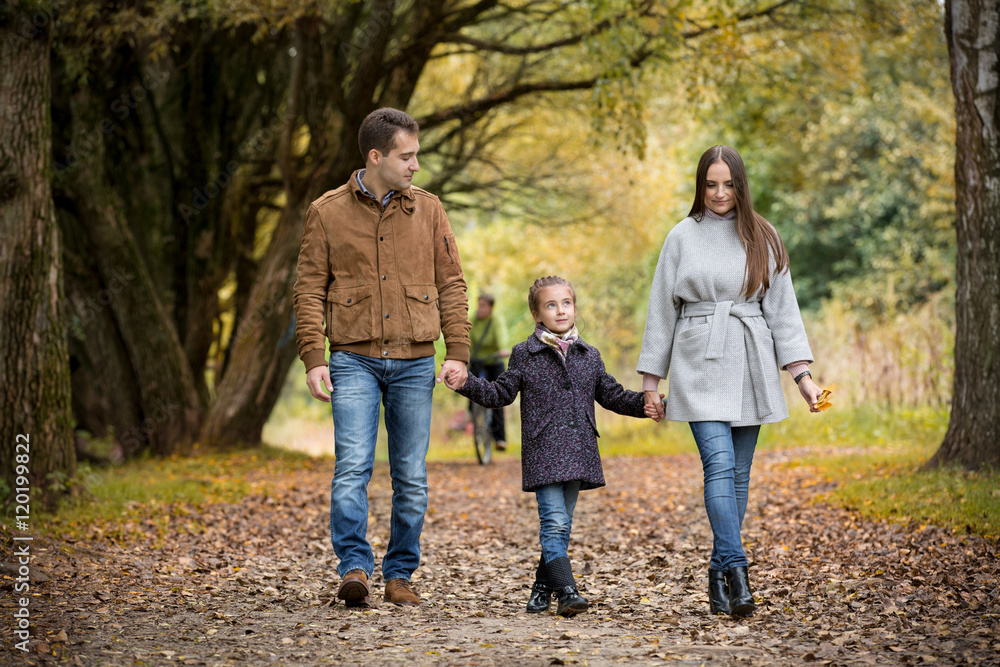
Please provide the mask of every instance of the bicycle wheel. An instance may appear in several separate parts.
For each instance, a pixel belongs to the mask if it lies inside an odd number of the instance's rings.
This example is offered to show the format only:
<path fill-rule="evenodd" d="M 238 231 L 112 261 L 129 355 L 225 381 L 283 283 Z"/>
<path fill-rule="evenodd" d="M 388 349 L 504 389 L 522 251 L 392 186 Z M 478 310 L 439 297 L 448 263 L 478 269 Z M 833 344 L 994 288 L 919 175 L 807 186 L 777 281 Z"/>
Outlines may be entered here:
<path fill-rule="evenodd" d="M 489 429 L 487 409 L 474 403 L 472 407 L 473 429 L 473 435 L 477 459 L 483 465 L 490 463 L 492 452 L 492 438 Z"/>

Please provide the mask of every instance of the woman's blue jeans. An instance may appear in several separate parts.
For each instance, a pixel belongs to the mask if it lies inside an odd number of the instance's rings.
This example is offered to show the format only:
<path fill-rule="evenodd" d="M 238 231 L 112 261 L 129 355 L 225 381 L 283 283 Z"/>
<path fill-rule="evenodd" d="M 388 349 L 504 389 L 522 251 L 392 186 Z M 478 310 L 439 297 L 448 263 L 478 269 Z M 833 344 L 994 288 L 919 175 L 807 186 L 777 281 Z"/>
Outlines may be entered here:
<path fill-rule="evenodd" d="M 750 471 L 760 426 L 733 427 L 727 422 L 691 422 L 690 426 L 700 453 L 704 474 L 704 494 L 706 510 L 713 532 L 713 547 L 709 568 L 725 572 L 733 567 L 749 565 L 742 547 L 741 528 L 748 501 Z"/>
<path fill-rule="evenodd" d="M 393 492 L 389 543 L 381 567 L 384 579 L 402 578 L 408 580 L 421 561 L 419 541 L 428 501 L 426 458 L 429 444 L 432 394 L 435 384 L 435 362 L 433 357 L 409 360 L 372 358 L 341 351 L 330 353 L 329 367 L 333 388 L 331 396 L 336 460 L 331 489 L 330 531 L 332 544 L 339 559 L 338 572 L 341 576 L 354 569 L 362 569 L 370 577 L 374 568 L 374 554 L 366 537 L 369 511 L 367 487 L 373 472 L 381 401 L 388 437 L 388 453 Z"/>
<path fill-rule="evenodd" d="M 581 485 L 580 480 L 550 484 L 536 489 L 540 527 L 539 534 L 543 559 L 547 563 L 557 558 L 568 556 L 568 547 L 571 535 L 573 516 Z"/>

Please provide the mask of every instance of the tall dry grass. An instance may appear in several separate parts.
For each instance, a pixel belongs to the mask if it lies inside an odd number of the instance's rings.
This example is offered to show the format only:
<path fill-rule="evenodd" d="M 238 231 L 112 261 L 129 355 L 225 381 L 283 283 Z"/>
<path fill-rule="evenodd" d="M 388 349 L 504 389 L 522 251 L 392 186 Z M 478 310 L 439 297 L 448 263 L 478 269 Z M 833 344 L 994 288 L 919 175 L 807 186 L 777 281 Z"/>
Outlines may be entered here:
<path fill-rule="evenodd" d="M 820 386 L 834 386 L 835 400 L 841 406 L 868 406 L 891 410 L 918 407 L 945 408 L 949 405 L 952 388 L 954 336 L 954 307 L 951 293 L 940 293 L 917 308 L 882 321 L 875 321 L 834 301 L 825 303 L 819 311 L 806 317 L 806 327 L 816 361 L 811 367 Z M 794 384 L 786 380 L 788 396 L 796 395 Z"/>

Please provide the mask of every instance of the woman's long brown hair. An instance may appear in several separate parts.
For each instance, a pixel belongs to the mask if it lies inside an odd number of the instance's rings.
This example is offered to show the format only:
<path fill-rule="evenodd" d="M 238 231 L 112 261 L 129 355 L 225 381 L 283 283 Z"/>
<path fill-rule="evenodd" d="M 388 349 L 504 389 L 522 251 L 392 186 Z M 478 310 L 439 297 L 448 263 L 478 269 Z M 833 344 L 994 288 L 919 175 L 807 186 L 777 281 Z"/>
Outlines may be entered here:
<path fill-rule="evenodd" d="M 736 228 L 746 253 L 745 279 L 741 295 L 750 298 L 759 288 L 766 292 L 770 285 L 770 261 L 773 256 L 776 271 L 787 271 L 789 261 L 786 249 L 776 229 L 764 218 L 753 210 L 746 168 L 738 152 L 729 146 L 717 145 L 709 149 L 702 155 L 697 168 L 695 200 L 689 215 L 700 222 L 706 214 L 705 196 L 707 185 L 707 170 L 715 162 L 723 162 L 730 168 L 735 194 Z"/>

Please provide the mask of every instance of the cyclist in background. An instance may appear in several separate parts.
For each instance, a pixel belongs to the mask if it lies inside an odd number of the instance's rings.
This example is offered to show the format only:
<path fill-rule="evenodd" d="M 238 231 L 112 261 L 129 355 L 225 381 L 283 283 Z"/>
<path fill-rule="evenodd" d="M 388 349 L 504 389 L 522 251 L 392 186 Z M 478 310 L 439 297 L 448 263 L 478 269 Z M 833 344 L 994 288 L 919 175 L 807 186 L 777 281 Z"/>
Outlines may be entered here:
<path fill-rule="evenodd" d="M 470 333 L 471 349 L 471 358 L 468 372 L 478 376 L 483 375 L 487 381 L 494 381 L 505 371 L 504 360 L 510 353 L 507 347 L 507 332 L 505 323 L 499 315 L 494 313 L 495 298 L 490 294 L 484 292 L 479 295 Z M 506 448 L 504 413 L 503 408 L 493 409 L 490 430 L 497 450 L 503 452 Z"/>

